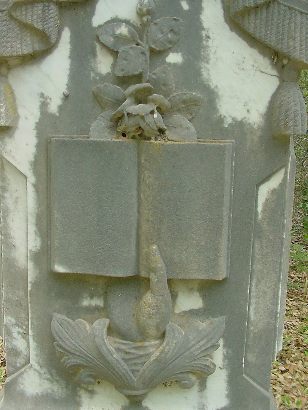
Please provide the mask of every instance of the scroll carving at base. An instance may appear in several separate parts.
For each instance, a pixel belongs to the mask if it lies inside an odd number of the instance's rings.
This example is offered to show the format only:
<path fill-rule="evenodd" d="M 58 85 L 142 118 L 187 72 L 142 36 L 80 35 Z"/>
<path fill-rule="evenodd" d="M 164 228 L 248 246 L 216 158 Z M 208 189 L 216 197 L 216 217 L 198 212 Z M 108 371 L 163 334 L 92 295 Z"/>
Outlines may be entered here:
<path fill-rule="evenodd" d="M 204 323 L 192 321 L 186 330 L 171 321 L 167 326 L 163 340 L 157 340 L 141 342 L 132 342 L 119 339 L 108 336 L 109 319 L 99 319 L 91 326 L 85 321 L 80 319 L 73 321 L 64 316 L 55 314 L 52 323 L 52 331 L 56 341 L 55 345 L 57 350 L 62 354 L 62 361 L 66 367 L 78 369 L 78 377 L 80 382 L 84 384 L 93 384 L 100 379 L 106 380 L 113 384 L 119 391 L 128 396 L 142 396 L 162 382 L 177 381 L 182 388 L 190 388 L 195 384 L 196 380 L 195 376 L 199 374 L 207 377 L 214 372 L 216 367 L 210 356 L 219 346 L 218 341 L 222 337 L 224 326 L 224 319 L 214 319 Z"/>

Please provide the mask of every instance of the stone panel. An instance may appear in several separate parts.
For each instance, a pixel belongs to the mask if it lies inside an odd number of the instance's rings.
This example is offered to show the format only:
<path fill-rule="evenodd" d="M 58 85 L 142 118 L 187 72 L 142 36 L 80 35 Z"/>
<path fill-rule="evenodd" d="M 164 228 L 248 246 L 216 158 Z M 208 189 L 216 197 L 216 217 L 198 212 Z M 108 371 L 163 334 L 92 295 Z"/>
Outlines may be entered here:
<path fill-rule="evenodd" d="M 172 278 L 201 279 L 224 279 L 228 274 L 229 253 L 228 249 L 233 169 L 233 159 L 232 141 L 211 141 L 192 143 L 173 143 L 118 141 L 52 139 L 50 145 L 51 182 L 50 186 L 51 232 L 51 268 L 53 272 L 94 274 L 110 276 L 130 276 L 139 274 L 147 276 L 146 254 L 151 244 L 157 244 L 161 250 L 167 267 L 168 276 Z"/>
<path fill-rule="evenodd" d="M 1 253 L 0 257 L 1 261 L 2 301 L 2 316 L 7 365 L 7 370 L 9 378 L 13 377 L 15 373 L 21 370 L 30 362 L 29 341 L 29 321 L 28 298 L 28 247 L 27 226 L 28 222 L 27 209 L 27 179 L 15 166 L 5 159 L 1 157 L 0 162 L 0 195 L 1 229 Z"/>

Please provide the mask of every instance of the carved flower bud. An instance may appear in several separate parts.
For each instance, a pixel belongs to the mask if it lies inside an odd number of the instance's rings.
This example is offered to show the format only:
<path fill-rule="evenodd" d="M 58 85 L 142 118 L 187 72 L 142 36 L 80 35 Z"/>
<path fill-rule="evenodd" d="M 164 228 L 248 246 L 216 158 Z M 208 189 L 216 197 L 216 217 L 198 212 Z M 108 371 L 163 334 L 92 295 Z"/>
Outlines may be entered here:
<path fill-rule="evenodd" d="M 139 0 L 139 1 L 137 5 L 137 12 L 139 16 L 147 16 L 153 14 L 155 8 L 155 4 L 153 0 Z"/>

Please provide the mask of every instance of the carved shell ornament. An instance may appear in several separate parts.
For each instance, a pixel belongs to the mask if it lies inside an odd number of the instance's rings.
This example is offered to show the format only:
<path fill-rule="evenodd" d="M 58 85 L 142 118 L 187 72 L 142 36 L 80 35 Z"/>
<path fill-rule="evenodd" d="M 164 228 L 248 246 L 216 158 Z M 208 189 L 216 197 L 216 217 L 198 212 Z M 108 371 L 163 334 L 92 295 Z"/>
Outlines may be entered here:
<path fill-rule="evenodd" d="M 152 53 L 157 53 L 171 49 L 179 40 L 182 27 L 182 21 L 175 17 L 164 17 L 153 21 L 152 17 L 155 11 L 154 1 L 139 1 L 137 8 L 137 13 L 141 21 L 140 27 L 123 20 L 109 20 L 97 29 L 98 39 L 104 46 L 117 53 L 117 57 L 114 67 L 114 76 L 127 78 L 138 76 L 141 81 L 130 86 L 125 90 L 118 86 L 110 83 L 99 84 L 93 91 L 96 98 L 104 111 L 91 126 L 90 137 L 97 139 L 127 138 L 132 139 L 181 141 L 197 139 L 197 133 L 191 121 L 198 111 L 202 102 L 200 95 L 192 92 L 174 92 L 174 81 L 172 73 L 167 65 L 160 66 L 150 73 L 150 63 Z"/>
<path fill-rule="evenodd" d="M 273 49 L 277 53 L 278 57 L 282 62 L 283 70 L 283 80 L 273 97 L 271 105 L 271 116 L 273 136 L 278 137 L 289 137 L 307 133 L 307 113 L 304 100 L 301 92 L 297 83 L 298 74 L 301 69 L 308 66 L 308 0 L 230 0 L 230 12 L 233 19 L 246 31 L 256 39 Z"/>
<path fill-rule="evenodd" d="M 17 111 L 14 94 L 12 88 L 7 79 L 7 72 L 10 67 L 23 62 L 28 59 L 38 56 L 50 49 L 56 44 L 60 34 L 60 20 L 58 3 L 66 4 L 66 0 L 58 0 L 53 1 L 49 0 L 28 1 L 16 0 L 0 0 L 0 129 L 15 126 L 17 121 Z"/>

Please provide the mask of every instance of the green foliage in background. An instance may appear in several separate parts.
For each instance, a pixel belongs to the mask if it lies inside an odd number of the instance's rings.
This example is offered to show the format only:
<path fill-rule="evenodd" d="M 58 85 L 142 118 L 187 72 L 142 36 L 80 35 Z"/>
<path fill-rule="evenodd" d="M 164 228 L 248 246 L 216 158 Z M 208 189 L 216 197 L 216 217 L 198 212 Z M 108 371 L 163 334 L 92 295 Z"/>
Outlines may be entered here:
<path fill-rule="evenodd" d="M 272 386 L 279 410 L 308 409 L 308 326 L 308 280 L 307 276 L 308 270 L 308 169 L 308 135 L 295 137 L 295 152 L 297 164 L 294 205 L 290 267 L 287 298 L 285 327 L 283 349 L 274 364 L 272 374 Z M 301 76 L 300 84 L 308 107 L 308 71 L 304 71 Z"/>

